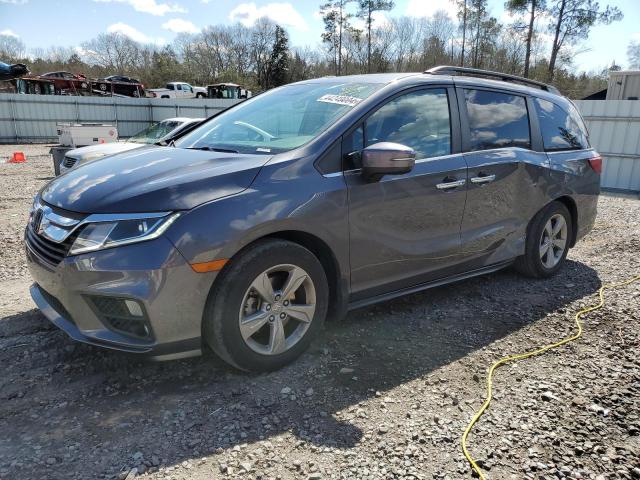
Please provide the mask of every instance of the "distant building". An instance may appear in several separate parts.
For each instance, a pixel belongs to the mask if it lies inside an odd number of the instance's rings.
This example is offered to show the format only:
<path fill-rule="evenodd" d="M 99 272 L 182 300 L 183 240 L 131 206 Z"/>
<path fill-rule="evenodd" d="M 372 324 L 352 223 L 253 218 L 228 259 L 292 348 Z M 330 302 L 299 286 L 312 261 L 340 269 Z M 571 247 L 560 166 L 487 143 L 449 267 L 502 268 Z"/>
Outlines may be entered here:
<path fill-rule="evenodd" d="M 631 70 L 627 71 L 609 71 L 608 88 L 595 92 L 581 99 L 584 100 L 636 100 L 640 99 L 640 70 Z"/>
<path fill-rule="evenodd" d="M 636 100 L 640 99 L 640 70 L 631 70 L 629 71 L 613 71 L 609 73 L 609 77 L 606 98 L 606 100 Z"/>

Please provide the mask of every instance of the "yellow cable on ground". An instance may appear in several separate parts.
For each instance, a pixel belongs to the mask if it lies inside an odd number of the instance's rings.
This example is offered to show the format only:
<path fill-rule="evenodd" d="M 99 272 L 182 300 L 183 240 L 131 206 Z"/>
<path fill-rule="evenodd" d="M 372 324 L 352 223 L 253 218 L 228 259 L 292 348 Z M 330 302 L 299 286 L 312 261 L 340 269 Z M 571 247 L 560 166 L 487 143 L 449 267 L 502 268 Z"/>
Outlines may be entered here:
<path fill-rule="evenodd" d="M 487 395 L 486 400 L 474 416 L 462 435 L 461 442 L 463 453 L 475 472 L 477 473 L 481 480 L 487 480 L 481 470 L 470 454 L 467 448 L 467 438 L 470 432 L 479 419 L 489 406 L 492 399 L 492 385 L 494 372 L 499 367 L 510 362 L 535 356 L 578 339 L 582 334 L 582 326 L 580 318 L 588 313 L 603 307 L 605 303 L 604 294 L 604 290 L 619 288 L 640 280 L 640 275 L 622 282 L 611 284 L 605 284 L 598 290 L 599 300 L 599 304 L 585 308 L 576 313 L 575 318 L 575 323 L 577 327 L 576 333 L 555 343 L 549 344 L 532 351 L 508 356 L 502 358 L 493 364 L 488 371 L 487 380 Z"/>

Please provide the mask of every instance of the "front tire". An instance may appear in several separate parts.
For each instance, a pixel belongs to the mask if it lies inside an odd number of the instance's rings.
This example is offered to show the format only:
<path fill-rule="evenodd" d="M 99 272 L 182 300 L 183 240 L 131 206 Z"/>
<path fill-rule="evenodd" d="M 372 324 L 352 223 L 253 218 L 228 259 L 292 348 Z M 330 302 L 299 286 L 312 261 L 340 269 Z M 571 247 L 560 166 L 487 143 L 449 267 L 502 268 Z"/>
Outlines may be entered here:
<path fill-rule="evenodd" d="M 554 201 L 537 213 L 528 226 L 526 239 L 525 254 L 516 259 L 515 266 L 520 273 L 533 278 L 546 278 L 551 276 L 561 269 L 565 261 L 569 248 L 570 239 L 572 238 L 573 226 L 571 214 L 563 203 Z"/>
<path fill-rule="evenodd" d="M 203 320 L 203 337 L 210 348 L 229 364 L 246 371 L 269 371 L 278 369 L 291 362 L 303 353 L 320 331 L 326 317 L 328 304 L 328 288 L 326 275 L 320 262 L 309 250 L 295 243 L 282 240 L 271 239 L 257 242 L 241 252 L 223 269 L 209 294 Z"/>

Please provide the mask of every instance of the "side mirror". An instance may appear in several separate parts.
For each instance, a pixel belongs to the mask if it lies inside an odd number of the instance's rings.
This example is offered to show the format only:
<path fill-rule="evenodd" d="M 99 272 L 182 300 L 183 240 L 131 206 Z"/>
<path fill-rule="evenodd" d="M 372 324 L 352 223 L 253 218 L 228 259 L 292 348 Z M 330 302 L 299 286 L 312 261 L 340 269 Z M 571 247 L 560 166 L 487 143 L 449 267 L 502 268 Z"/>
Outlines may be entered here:
<path fill-rule="evenodd" d="M 369 181 L 377 181 L 385 175 L 396 175 L 408 173 L 414 168 L 416 154 L 413 149 L 404 145 L 390 142 L 381 142 L 369 146 L 362 150 L 362 175 Z"/>

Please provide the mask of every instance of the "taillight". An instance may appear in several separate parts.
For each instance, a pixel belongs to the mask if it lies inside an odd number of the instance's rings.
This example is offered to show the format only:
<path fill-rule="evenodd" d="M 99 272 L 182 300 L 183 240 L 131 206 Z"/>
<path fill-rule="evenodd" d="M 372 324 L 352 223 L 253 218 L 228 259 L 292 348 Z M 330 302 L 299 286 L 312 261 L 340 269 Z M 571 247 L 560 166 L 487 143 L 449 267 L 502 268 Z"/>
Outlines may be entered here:
<path fill-rule="evenodd" d="M 589 159 L 589 163 L 591 167 L 597 174 L 601 174 L 602 170 L 602 158 L 601 156 L 597 156 Z"/>

